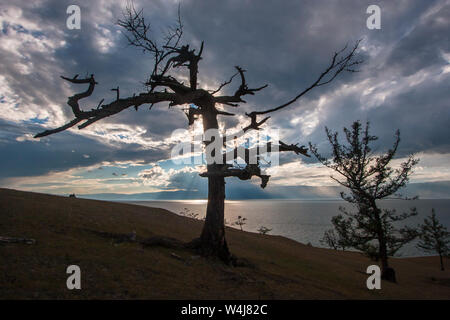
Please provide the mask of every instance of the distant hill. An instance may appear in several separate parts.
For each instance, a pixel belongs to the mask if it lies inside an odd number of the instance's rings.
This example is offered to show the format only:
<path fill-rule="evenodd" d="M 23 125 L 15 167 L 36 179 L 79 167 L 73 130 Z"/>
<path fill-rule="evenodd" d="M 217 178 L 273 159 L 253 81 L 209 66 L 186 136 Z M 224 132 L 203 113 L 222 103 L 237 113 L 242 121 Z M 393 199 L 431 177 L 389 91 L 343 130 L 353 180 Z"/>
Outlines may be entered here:
<path fill-rule="evenodd" d="M 448 269 L 444 272 L 439 271 L 438 257 L 390 259 L 397 272 L 398 284 L 382 282 L 382 289 L 369 291 L 366 287 L 366 267 L 374 263 L 357 252 L 342 252 L 308 246 L 280 236 L 262 235 L 241 231 L 227 227 L 227 238 L 231 251 L 240 258 L 248 260 L 245 267 L 229 267 L 217 261 L 203 258 L 186 249 L 171 249 L 160 247 L 145 248 L 135 242 L 117 242 L 117 235 L 135 234 L 138 240 L 157 235 L 176 238 L 183 241 L 189 241 L 199 235 L 203 222 L 179 216 L 166 210 L 133 205 L 0 189 L 0 236 L 29 238 L 36 239 L 36 244 L 0 244 L 0 299 L 229 299 L 396 299 L 411 298 L 430 299 L 435 298 L 450 299 L 450 259 L 445 260 Z M 73 263 L 81 268 L 81 290 L 66 290 L 66 268 Z"/>
<path fill-rule="evenodd" d="M 293 199 L 316 200 L 323 200 L 340 199 L 339 193 L 345 189 L 338 187 L 288 186 L 283 187 L 275 186 L 268 186 L 266 190 L 258 187 L 246 185 L 239 186 L 233 185 L 233 187 L 227 189 L 227 200 L 234 200 L 257 199 Z M 86 194 L 81 194 L 76 196 L 88 199 L 109 200 L 126 200 L 130 201 L 137 200 L 165 200 L 204 199 L 208 197 L 205 191 L 189 191 L 179 190 L 177 191 L 167 191 L 148 193 L 122 194 L 112 193 Z M 423 183 L 411 183 L 402 193 L 411 197 L 418 195 L 422 199 L 450 199 L 450 181 L 443 182 Z"/>

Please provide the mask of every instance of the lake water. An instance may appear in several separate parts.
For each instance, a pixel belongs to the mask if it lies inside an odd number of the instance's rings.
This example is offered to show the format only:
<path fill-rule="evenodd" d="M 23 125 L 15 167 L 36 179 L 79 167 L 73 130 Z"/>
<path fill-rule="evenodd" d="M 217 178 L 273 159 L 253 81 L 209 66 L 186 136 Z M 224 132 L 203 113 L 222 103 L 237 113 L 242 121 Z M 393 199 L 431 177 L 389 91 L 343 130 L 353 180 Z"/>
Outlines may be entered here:
<path fill-rule="evenodd" d="M 350 205 L 345 202 L 336 200 L 323 201 L 303 200 L 255 200 L 231 201 L 227 200 L 225 206 L 225 219 L 229 224 L 235 221 L 239 215 L 248 219 L 242 229 L 251 232 L 255 232 L 262 226 L 273 229 L 270 234 L 284 236 L 302 243 L 310 243 L 314 246 L 322 246 L 319 241 L 323 235 L 324 231 L 332 227 L 331 218 L 339 213 L 338 206 L 344 206 L 349 209 Z M 410 207 L 416 207 L 420 215 L 408 219 L 408 224 L 415 225 L 423 222 L 423 218 L 431 214 L 431 209 L 434 208 L 440 221 L 450 230 L 450 199 L 446 200 L 413 200 L 409 201 L 393 200 L 385 200 L 380 202 L 380 208 L 394 208 L 399 212 L 408 211 Z M 134 201 L 129 203 L 166 209 L 175 213 L 179 213 L 187 208 L 192 212 L 199 214 L 199 218 L 204 217 L 206 210 L 206 200 L 176 200 L 174 201 Z M 422 256 L 426 254 L 415 247 L 413 242 L 400 250 L 398 255 L 405 257 L 412 256 Z"/>

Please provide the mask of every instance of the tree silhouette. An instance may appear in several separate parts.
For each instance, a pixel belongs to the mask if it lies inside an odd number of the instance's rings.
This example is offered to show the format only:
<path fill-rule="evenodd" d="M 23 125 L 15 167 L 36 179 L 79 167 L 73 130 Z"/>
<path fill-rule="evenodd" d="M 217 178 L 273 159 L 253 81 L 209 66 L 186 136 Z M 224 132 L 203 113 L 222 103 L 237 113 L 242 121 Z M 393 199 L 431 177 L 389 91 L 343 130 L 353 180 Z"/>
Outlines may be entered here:
<path fill-rule="evenodd" d="M 241 231 L 243 231 L 243 225 L 247 224 L 246 223 L 247 218 L 240 216 L 238 216 L 236 222 L 235 220 L 234 225 L 236 225 L 240 227 Z"/>
<path fill-rule="evenodd" d="M 271 231 L 273 230 L 270 228 L 264 227 L 266 226 L 262 226 L 257 230 L 260 234 L 264 235 L 268 234 Z"/>
<path fill-rule="evenodd" d="M 438 253 L 440 258 L 440 262 L 441 270 L 444 271 L 443 256 L 446 256 L 450 254 L 450 232 L 448 232 L 446 227 L 440 223 L 436 216 L 434 208 L 432 211 L 432 215 L 424 219 L 424 224 L 420 225 L 419 234 L 420 241 L 418 242 L 417 247 L 422 249 L 427 252 Z"/>
<path fill-rule="evenodd" d="M 373 154 L 370 144 L 379 138 L 369 135 L 369 122 L 363 131 L 360 121 L 355 121 L 351 129 L 343 128 L 348 145 L 343 145 L 339 141 L 337 132 L 333 133 L 326 127 L 326 132 L 328 140 L 332 147 L 332 160 L 327 159 L 320 155 L 316 146 L 310 143 L 310 150 L 321 163 L 339 173 L 344 178 L 340 180 L 331 176 L 337 183 L 349 189 L 349 194 L 341 192 L 342 199 L 357 207 L 357 212 L 349 212 L 343 207 L 338 208 L 344 213 L 334 217 L 332 221 L 341 242 L 348 247 L 353 247 L 364 252 L 371 258 L 377 261 L 381 260 L 383 279 L 395 282 L 395 271 L 388 265 L 388 256 L 394 255 L 403 245 L 412 240 L 417 236 L 416 230 L 408 227 L 396 228 L 394 224 L 417 214 L 416 209 L 412 208 L 410 213 L 397 214 L 396 209 L 380 209 L 377 203 L 378 201 L 395 195 L 402 199 L 409 199 L 395 193 L 406 185 L 413 168 L 419 161 L 412 156 L 397 169 L 390 168 L 390 163 L 396 153 L 400 140 L 400 134 L 397 129 L 396 138 L 393 147 L 386 152 L 377 156 Z"/>
<path fill-rule="evenodd" d="M 335 250 L 337 250 L 342 247 L 342 251 L 345 251 L 347 242 L 343 239 L 341 239 L 339 234 L 336 234 L 335 230 L 334 229 L 330 229 L 325 231 L 323 236 L 321 240 L 320 238 L 320 243 L 329 247 Z"/>
<path fill-rule="evenodd" d="M 229 80 L 222 83 L 216 90 L 210 91 L 200 88 L 197 79 L 199 61 L 202 59 L 204 45 L 202 41 L 198 52 L 187 44 L 182 44 L 183 27 L 179 9 L 176 24 L 168 27 L 166 34 L 159 40 L 152 35 L 150 24 L 146 21 L 142 10 L 136 10 L 133 5 L 129 5 L 118 23 L 125 31 L 129 44 L 138 48 L 151 55 L 154 61 L 153 71 L 146 83 L 147 91 L 125 98 L 121 97 L 119 87 L 113 89 L 116 93 L 116 99 L 110 103 L 104 104 L 102 99 L 96 108 L 81 108 L 79 103 L 81 99 L 89 97 L 97 84 L 93 74 L 89 77 L 80 79 L 77 75 L 72 78 L 61 77 L 72 84 L 86 84 L 89 88 L 84 92 L 78 93 L 68 98 L 68 104 L 72 110 L 74 119 L 60 127 L 37 134 L 36 138 L 42 137 L 66 130 L 77 125 L 80 130 L 98 121 L 132 107 L 137 110 L 144 105 L 150 105 L 150 109 L 156 104 L 164 102 L 169 103 L 169 107 L 180 106 L 188 106 L 185 112 L 190 126 L 201 118 L 204 132 L 213 129 L 218 130 L 218 116 L 232 117 L 236 114 L 223 110 L 224 106 L 235 109 L 246 102 L 242 99 L 246 96 L 253 95 L 268 86 L 249 87 L 245 77 L 245 69 L 235 66 L 236 72 Z M 207 164 L 206 172 L 199 174 L 208 179 L 208 202 L 205 222 L 201 236 L 191 243 L 205 256 L 215 256 L 227 263 L 233 262 L 225 238 L 224 219 L 225 177 L 237 177 L 242 180 L 248 180 L 255 176 L 261 178 L 261 186 L 265 187 L 270 177 L 262 173 L 259 163 L 250 163 L 251 149 L 247 147 L 243 154 L 236 149 L 224 153 L 220 148 L 212 153 L 215 160 L 222 152 L 225 160 L 240 158 L 246 162 L 245 168 L 235 167 L 223 161 L 215 161 Z M 313 89 L 328 84 L 343 72 L 355 72 L 354 67 L 362 62 L 354 58 L 360 41 L 357 41 L 353 47 L 347 50 L 347 46 L 332 55 L 331 61 L 321 74 L 308 86 L 287 102 L 267 110 L 253 111 L 246 114 L 250 121 L 241 132 L 246 132 L 259 129 L 270 117 L 259 117 L 285 108 Z M 286 144 L 279 140 L 279 145 L 269 144 L 267 151 L 276 150 L 280 152 L 294 152 L 299 155 L 308 156 L 306 147 L 293 144 Z M 236 77 L 240 78 L 240 84 L 232 95 L 219 95 L 220 91 L 231 83 Z M 188 85 L 179 80 L 183 78 L 182 70 L 188 70 Z M 205 149 L 214 139 L 204 139 Z M 221 136 L 223 142 L 229 137 Z"/>

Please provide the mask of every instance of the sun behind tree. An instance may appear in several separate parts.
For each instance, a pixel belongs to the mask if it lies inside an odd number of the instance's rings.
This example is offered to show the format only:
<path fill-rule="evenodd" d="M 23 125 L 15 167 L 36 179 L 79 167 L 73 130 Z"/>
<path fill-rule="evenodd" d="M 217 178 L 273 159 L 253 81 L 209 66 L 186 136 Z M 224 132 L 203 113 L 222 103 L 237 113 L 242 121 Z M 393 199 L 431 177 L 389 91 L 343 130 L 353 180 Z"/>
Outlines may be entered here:
<path fill-rule="evenodd" d="M 45 131 L 36 135 L 35 139 L 66 130 L 77 125 L 80 130 L 98 121 L 132 107 L 137 111 L 142 105 L 150 105 L 150 109 L 156 104 L 163 102 L 168 103 L 169 107 L 183 106 L 190 126 L 201 119 L 204 132 L 219 129 L 218 116 L 232 117 L 236 114 L 223 110 L 223 107 L 230 107 L 235 110 L 244 102 L 243 97 L 254 94 L 267 87 L 267 85 L 251 88 L 247 85 L 244 69 L 238 66 L 234 67 L 237 72 L 215 90 L 200 89 L 197 79 L 199 62 L 202 58 L 204 43 L 202 42 L 198 51 L 187 44 L 182 44 L 183 27 L 179 9 L 177 20 L 160 39 L 155 38 L 151 31 L 150 24 L 146 21 L 142 10 L 136 10 L 132 4 L 126 10 L 122 19 L 117 24 L 124 29 L 129 43 L 152 56 L 154 64 L 151 74 L 146 83 L 147 91 L 129 97 L 121 98 L 119 86 L 113 89 L 116 93 L 115 101 L 105 104 L 102 99 L 94 108 L 80 108 L 79 101 L 90 96 L 97 84 L 93 74 L 89 77 L 79 79 L 77 74 L 73 78 L 61 77 L 72 84 L 88 84 L 88 89 L 84 92 L 76 94 L 68 98 L 68 104 L 72 110 L 74 119 L 58 128 Z M 259 164 L 250 163 L 249 158 L 252 150 L 246 148 L 242 155 L 237 149 L 223 153 L 220 147 L 213 155 L 215 160 L 218 154 L 224 161 L 215 161 L 207 164 L 207 171 L 199 175 L 208 179 L 208 199 L 205 222 L 200 238 L 192 241 L 189 246 L 198 250 L 202 255 L 218 257 L 227 264 L 234 261 L 229 251 L 225 236 L 224 217 L 225 177 L 236 177 L 242 180 L 248 180 L 255 176 L 261 178 L 261 187 L 265 187 L 269 179 L 268 175 L 263 174 Z M 356 72 L 353 68 L 362 62 L 354 59 L 359 41 L 347 51 L 347 46 L 332 55 L 331 61 L 321 74 L 306 88 L 301 91 L 292 99 L 278 106 L 266 110 L 254 111 L 245 114 L 251 122 L 240 131 L 244 133 L 253 130 L 258 130 L 270 117 L 258 118 L 263 115 L 278 111 L 290 105 L 314 88 L 328 84 L 343 72 Z M 288 144 L 278 141 L 279 145 L 271 144 L 269 150 L 281 152 L 294 152 L 299 155 L 308 156 L 306 147 L 295 144 Z M 233 81 L 237 76 L 241 83 L 232 95 L 217 95 L 221 90 Z M 239 158 L 246 162 L 245 168 L 231 166 L 227 161 Z M 215 141 L 204 138 L 205 149 Z M 187 83 L 180 81 L 186 77 L 180 70 L 187 70 Z M 222 136 L 219 140 L 228 141 L 230 137 Z"/>

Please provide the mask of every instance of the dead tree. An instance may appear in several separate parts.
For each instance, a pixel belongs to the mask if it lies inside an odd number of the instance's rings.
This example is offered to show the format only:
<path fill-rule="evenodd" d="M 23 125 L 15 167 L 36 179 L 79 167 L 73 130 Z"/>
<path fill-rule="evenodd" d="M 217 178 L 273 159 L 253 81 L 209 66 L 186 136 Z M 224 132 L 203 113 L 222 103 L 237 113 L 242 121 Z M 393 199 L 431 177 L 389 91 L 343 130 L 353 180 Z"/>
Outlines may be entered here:
<path fill-rule="evenodd" d="M 235 67 L 236 72 L 231 78 L 220 85 L 216 90 L 210 91 L 200 88 L 197 82 L 198 66 L 204 47 L 203 41 L 198 51 L 187 44 L 182 45 L 183 28 L 179 11 L 176 25 L 169 27 L 162 43 L 156 40 L 151 33 L 150 25 L 145 19 L 142 10 L 138 11 L 130 5 L 117 25 L 123 27 L 130 45 L 135 46 L 152 55 L 155 63 L 146 84 L 149 90 L 130 97 L 120 97 L 119 87 L 115 88 L 116 94 L 115 100 L 105 105 L 102 99 L 96 108 L 81 108 L 80 100 L 89 97 L 97 84 L 93 74 L 81 79 L 77 76 L 61 78 L 73 84 L 86 84 L 89 88 L 84 92 L 78 93 L 68 98 L 68 104 L 72 110 L 74 118 L 63 126 L 36 134 L 36 138 L 44 137 L 77 126 L 82 129 L 100 120 L 132 107 L 137 110 L 144 105 L 152 106 L 159 103 L 169 103 L 169 107 L 184 106 L 189 125 L 201 119 L 204 131 L 211 129 L 218 129 L 218 117 L 223 116 L 235 116 L 235 114 L 224 110 L 229 107 L 235 109 L 245 102 L 243 97 L 253 95 L 268 86 L 249 87 L 245 75 L 245 70 L 238 66 Z M 243 180 L 248 180 L 255 176 L 261 178 L 261 186 L 265 188 L 270 176 L 262 174 L 258 164 L 248 164 L 243 168 L 223 163 L 214 162 L 207 165 L 206 172 L 200 174 L 208 179 L 208 201 L 204 226 L 200 238 L 195 241 L 199 251 L 206 256 L 215 256 L 229 264 L 231 256 L 225 238 L 224 217 L 225 177 L 237 177 Z M 354 57 L 360 41 L 347 51 L 346 47 L 332 56 L 331 61 L 321 74 L 307 87 L 291 100 L 278 106 L 266 110 L 254 111 L 246 114 L 250 121 L 243 129 L 244 133 L 253 130 L 259 130 L 269 117 L 260 117 L 287 107 L 313 89 L 328 84 L 343 72 L 355 72 L 354 68 L 361 62 Z M 306 147 L 293 144 L 287 144 L 279 141 L 278 152 L 294 152 L 300 155 L 308 156 Z M 220 91 L 234 80 L 239 75 L 240 83 L 233 95 L 219 95 Z M 189 80 L 187 85 L 179 80 L 182 70 L 187 70 Z M 238 152 L 226 153 L 221 150 L 216 151 L 232 158 L 243 157 Z M 207 147 L 212 141 L 205 141 L 203 146 Z M 246 159 L 251 150 L 245 149 Z"/>

